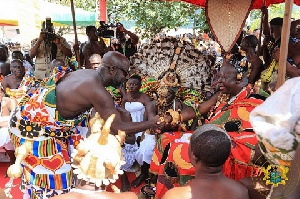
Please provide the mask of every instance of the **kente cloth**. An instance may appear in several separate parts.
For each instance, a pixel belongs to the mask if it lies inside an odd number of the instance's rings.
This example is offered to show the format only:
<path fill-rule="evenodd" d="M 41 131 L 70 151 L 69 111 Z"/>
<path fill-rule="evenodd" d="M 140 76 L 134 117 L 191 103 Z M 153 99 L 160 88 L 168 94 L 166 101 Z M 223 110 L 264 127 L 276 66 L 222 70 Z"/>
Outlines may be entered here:
<path fill-rule="evenodd" d="M 163 133 L 157 141 L 152 158 L 150 166 L 150 173 L 158 176 L 156 187 L 156 198 L 162 198 L 165 193 L 170 189 L 174 187 L 184 186 L 186 184 L 195 177 L 195 169 L 190 162 L 188 155 L 189 139 L 193 132 L 167 132 Z"/>
<path fill-rule="evenodd" d="M 300 105 L 299 101 L 300 97 L 300 77 L 296 77 L 288 80 L 277 90 L 272 95 L 266 99 L 266 101 L 252 111 L 250 115 L 250 121 L 258 137 L 260 149 L 264 155 L 271 163 L 279 165 L 289 165 L 294 156 L 300 137 L 299 133 L 294 130 L 296 124 L 300 117 Z"/>
<path fill-rule="evenodd" d="M 151 97 L 153 99 L 156 97 L 152 95 L 156 92 L 159 87 L 159 83 L 156 79 L 152 77 L 142 76 L 142 84 L 140 90 L 140 92 L 145 93 Z"/>
<path fill-rule="evenodd" d="M 111 86 L 107 86 L 109 87 L 105 87 L 106 89 L 111 95 L 112 96 L 115 103 L 116 104 L 119 106 L 121 105 L 122 97 L 120 90 L 121 89 L 117 89 Z"/>
<path fill-rule="evenodd" d="M 231 139 L 231 152 L 223 167 L 223 171 L 224 175 L 230 178 L 235 180 L 239 180 L 245 177 L 251 177 L 256 175 L 259 171 L 259 167 L 253 165 L 252 160 L 255 150 L 255 146 L 258 142 L 256 135 L 254 131 L 250 122 L 250 112 L 256 107 L 263 103 L 265 99 L 266 93 L 260 89 L 255 88 L 250 85 L 243 88 L 239 94 L 234 97 L 232 103 L 225 102 L 221 102 L 213 111 L 213 115 L 206 123 L 214 124 L 227 131 Z"/>
<path fill-rule="evenodd" d="M 10 121 L 9 130 L 12 142 L 16 148 L 26 142 L 30 143 L 32 147 L 22 163 L 24 180 L 31 198 L 40 198 L 39 194 L 44 195 L 43 191 L 54 193 L 67 193 L 73 184 L 73 173 L 71 168 L 70 155 L 72 148 L 77 146 L 77 145 L 82 134 L 84 137 L 88 129 L 87 124 L 88 112 L 83 113 L 72 120 L 66 120 L 62 118 L 56 109 L 56 84 L 58 80 L 70 71 L 67 67 L 59 67 L 54 69 L 54 73 L 44 87 L 40 87 L 35 93 L 24 96 L 20 102 L 18 107 L 13 114 Z"/>
<path fill-rule="evenodd" d="M 47 81 L 49 80 L 47 79 L 44 80 L 44 81 L 37 79 L 34 75 L 30 74 L 26 74 L 23 78 L 18 88 L 18 89 L 25 88 L 28 92 L 31 88 L 35 88 L 36 89 L 40 87 L 44 87 L 45 86 Z"/>
<path fill-rule="evenodd" d="M 274 59 L 273 58 L 265 70 L 261 72 L 261 77 L 260 77 L 263 84 L 265 84 L 265 89 L 269 89 L 273 91 L 275 91 L 275 86 L 277 81 L 278 73 L 278 65 L 279 63 Z M 280 40 L 280 38 L 275 42 L 270 42 L 267 47 L 268 47 L 269 53 L 271 56 L 273 53 L 275 48 L 280 47 L 281 38 Z M 289 43 L 295 43 L 295 39 L 291 37 L 289 39 Z M 289 62 L 292 60 L 289 58 L 287 58 L 287 61 Z M 288 77 L 285 78 L 288 79 Z"/>
<path fill-rule="evenodd" d="M 20 91 L 25 91 L 25 93 L 29 92 L 32 88 L 34 91 L 41 87 L 45 87 L 46 83 L 48 80 L 48 78 L 46 78 L 42 80 L 38 79 L 32 74 L 26 74 L 23 78 L 16 92 L 19 90 Z M 23 96 L 19 97 L 17 94 L 15 98 L 19 101 Z"/>
<path fill-rule="evenodd" d="M 237 180 L 246 177 L 256 175 L 259 171 L 258 167 L 253 166 L 251 160 L 254 154 L 255 145 L 258 141 L 249 121 L 249 114 L 255 107 L 261 104 L 267 95 L 264 91 L 255 89 L 250 85 L 249 85 L 243 89 L 230 104 L 223 102 L 212 111 L 215 113 L 206 123 L 214 124 L 222 128 L 225 128 L 230 136 L 232 144 L 230 155 L 223 167 L 223 172 L 225 176 Z M 156 197 L 160 198 L 164 195 L 166 191 L 174 187 L 182 186 L 195 177 L 195 168 L 190 163 L 188 152 L 189 141 L 190 135 L 177 132 L 172 133 L 165 133 L 160 136 L 155 147 L 150 166 L 150 172 L 155 175 L 158 175 L 158 180 L 156 186 Z"/>
<path fill-rule="evenodd" d="M 203 102 L 205 98 L 203 94 L 195 89 L 182 87 L 181 88 L 180 86 L 173 89 L 176 90 L 176 98 L 180 100 L 185 104 L 193 108 L 198 118 L 201 116 L 198 109 L 198 104 L 199 104 Z M 156 100 L 157 96 L 157 90 L 159 87 L 159 81 L 152 77 L 148 77 L 142 76 L 142 84 L 140 90 L 140 92 L 145 93 L 150 96 L 152 100 Z"/>
<path fill-rule="evenodd" d="M 6 93 L 10 98 L 14 98 L 15 99 L 19 102 L 23 96 L 27 94 L 31 89 L 35 90 L 46 85 L 47 79 L 41 80 L 36 79 L 36 77 L 31 74 L 25 74 L 25 76 L 23 77 L 21 82 L 17 89 L 9 89 L 9 92 L 6 92 Z M 7 87 L 6 89 L 8 89 Z"/>

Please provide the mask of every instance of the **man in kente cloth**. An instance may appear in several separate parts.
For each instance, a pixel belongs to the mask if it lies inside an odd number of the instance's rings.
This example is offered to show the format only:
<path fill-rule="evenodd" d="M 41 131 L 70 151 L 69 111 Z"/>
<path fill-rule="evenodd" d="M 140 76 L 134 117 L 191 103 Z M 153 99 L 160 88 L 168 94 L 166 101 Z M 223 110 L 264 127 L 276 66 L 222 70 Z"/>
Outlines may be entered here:
<path fill-rule="evenodd" d="M 262 103 L 265 98 L 262 91 L 248 84 L 247 73 L 248 68 L 241 66 L 241 61 L 234 56 L 228 56 L 221 67 L 219 74 L 219 80 L 220 94 L 217 100 L 215 100 L 215 106 L 209 110 L 207 104 L 210 100 L 199 104 L 198 108 L 200 113 L 205 116 L 209 111 L 208 118 L 205 123 L 213 124 L 222 128 L 228 132 L 231 140 L 231 151 L 229 157 L 223 166 L 223 174 L 227 177 L 236 180 L 249 176 L 253 176 L 257 172 L 259 168 L 252 165 L 252 158 L 255 151 L 255 146 L 258 142 L 249 120 L 250 113 L 254 108 Z M 166 191 L 176 186 L 183 186 L 195 177 L 195 167 L 189 163 L 188 151 L 189 139 L 186 139 L 186 142 L 179 142 L 178 138 L 171 139 L 171 135 L 167 140 L 164 135 L 158 142 L 151 161 L 150 172 L 158 175 L 156 186 L 156 197 L 160 198 L 164 195 Z"/>
<path fill-rule="evenodd" d="M 57 195 L 69 192 L 72 187 L 74 181 L 69 154 L 71 148 L 77 146 L 79 139 L 77 135 L 81 135 L 85 136 L 87 129 L 87 119 L 91 108 L 94 108 L 101 116 L 105 121 L 112 114 L 116 115 L 115 119 L 112 124 L 111 133 L 116 134 L 118 130 L 123 130 L 128 134 L 142 131 L 151 128 L 159 128 L 161 124 L 158 121 L 158 116 L 150 120 L 138 123 L 128 122 L 123 122 L 119 113 L 116 108 L 111 96 L 105 89 L 106 86 L 117 86 L 125 81 L 128 75 L 129 63 L 128 59 L 123 55 L 117 52 L 113 52 L 106 53 L 98 70 L 80 70 L 73 72 L 69 69 L 65 67 L 58 67 L 44 87 L 39 88 L 35 93 L 25 96 L 12 116 L 9 128 L 12 141 L 16 148 L 16 164 L 12 165 L 8 170 L 8 174 L 12 177 L 19 177 L 22 173 L 22 187 L 28 198 L 34 199 L 38 198 L 47 198 Z"/>

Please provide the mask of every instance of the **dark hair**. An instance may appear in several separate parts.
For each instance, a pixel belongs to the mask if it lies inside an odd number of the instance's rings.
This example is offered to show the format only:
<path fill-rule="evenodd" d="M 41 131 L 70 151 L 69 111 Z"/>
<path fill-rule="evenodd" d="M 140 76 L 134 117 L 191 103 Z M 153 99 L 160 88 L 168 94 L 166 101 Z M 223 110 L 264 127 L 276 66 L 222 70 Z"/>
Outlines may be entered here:
<path fill-rule="evenodd" d="M 21 51 L 17 50 L 16 50 L 11 53 L 13 54 L 22 54 L 23 56 L 23 53 Z"/>
<path fill-rule="evenodd" d="M 0 44 L 0 48 L 4 48 L 5 49 L 7 54 L 8 54 L 8 47 L 6 45 L 2 44 Z"/>
<path fill-rule="evenodd" d="M 270 25 L 281 26 L 283 25 L 283 18 L 279 17 L 275 17 L 277 18 L 273 18 L 270 22 Z"/>
<path fill-rule="evenodd" d="M 135 74 L 135 75 L 130 76 L 129 80 L 130 79 L 137 79 L 140 83 L 141 81 L 141 76 Z"/>
<path fill-rule="evenodd" d="M 11 65 L 16 62 L 18 62 L 22 64 L 23 66 L 23 61 L 19 59 L 12 59 L 10 63 L 10 65 Z"/>
<path fill-rule="evenodd" d="M 250 44 L 252 48 L 256 48 L 256 47 L 258 44 L 258 40 L 256 36 L 254 35 L 248 35 L 244 37 L 244 41 L 245 39 L 249 44 L 250 42 Z"/>
<path fill-rule="evenodd" d="M 86 26 L 86 34 L 91 33 L 89 32 L 93 29 L 97 29 L 96 28 L 95 26 Z"/>
<path fill-rule="evenodd" d="M 207 166 L 212 167 L 219 167 L 223 165 L 229 156 L 231 147 L 231 142 L 227 134 L 223 131 L 216 130 L 212 129 L 202 132 L 197 129 L 193 135 L 191 137 L 190 143 L 191 151 L 195 156 L 197 159 L 197 161 L 201 161 L 201 163 Z"/>

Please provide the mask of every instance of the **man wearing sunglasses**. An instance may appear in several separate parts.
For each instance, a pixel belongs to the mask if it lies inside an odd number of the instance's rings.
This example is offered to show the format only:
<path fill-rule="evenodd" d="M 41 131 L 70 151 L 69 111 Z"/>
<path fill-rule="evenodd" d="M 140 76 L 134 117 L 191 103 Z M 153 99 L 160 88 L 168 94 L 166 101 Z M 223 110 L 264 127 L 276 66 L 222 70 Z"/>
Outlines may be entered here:
<path fill-rule="evenodd" d="M 53 70 L 58 72 L 50 78 L 45 87 L 41 87 L 22 101 L 21 107 L 18 107 L 12 116 L 10 124 L 10 136 L 16 138 L 13 143 L 18 147 L 24 143 L 33 144 L 40 147 L 29 147 L 29 153 L 24 158 L 32 158 L 40 160 L 33 163 L 31 162 L 24 162 L 22 169 L 24 180 L 27 185 L 25 188 L 30 198 L 40 198 L 45 197 L 49 198 L 55 195 L 59 195 L 70 191 L 74 181 L 69 154 L 70 145 L 76 148 L 76 141 L 69 142 L 68 138 L 86 134 L 87 130 L 87 118 L 92 107 L 106 121 L 110 115 L 115 114 L 115 118 L 110 129 L 112 134 L 117 134 L 119 130 L 123 130 L 127 134 L 134 134 L 152 128 L 161 128 L 162 124 L 159 121 L 159 115 L 150 120 L 142 122 L 124 122 L 120 114 L 117 110 L 110 93 L 104 87 L 111 86 L 117 87 L 128 79 L 129 62 L 127 58 L 119 52 L 109 51 L 103 57 L 101 66 L 96 70 L 80 70 L 72 72 L 67 67 L 59 67 Z M 47 162 L 51 162 L 54 158 L 62 164 L 47 164 Z M 33 177 L 38 175 L 40 177 L 38 181 L 32 181 Z M 50 152 L 44 154 L 40 146 Z M 13 175 L 14 178 L 20 175 Z M 63 183 L 55 183 L 59 181 Z M 29 141 L 34 140 L 34 143 Z"/>

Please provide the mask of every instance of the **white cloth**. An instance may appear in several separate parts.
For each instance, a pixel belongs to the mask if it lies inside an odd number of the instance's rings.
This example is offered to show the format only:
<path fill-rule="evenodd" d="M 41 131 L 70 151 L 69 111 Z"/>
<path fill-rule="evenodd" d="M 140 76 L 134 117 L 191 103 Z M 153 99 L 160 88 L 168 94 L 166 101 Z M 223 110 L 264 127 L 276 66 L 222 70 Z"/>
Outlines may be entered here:
<path fill-rule="evenodd" d="M 131 119 L 132 117 L 132 122 L 142 122 L 144 117 L 145 110 L 145 106 L 140 102 L 126 102 L 125 104 L 125 108 L 129 113 L 130 111 Z M 141 136 L 142 132 L 140 132 L 135 134 L 136 138 L 139 136 Z"/>
<path fill-rule="evenodd" d="M 2 147 L 6 149 L 7 150 L 14 150 L 14 147 L 11 142 L 10 136 L 8 132 L 8 127 L 4 127 L 0 128 L 0 147 Z M 5 117 L 0 117 L 0 122 L 6 122 L 8 123 L 10 119 L 10 116 L 3 116 Z M 2 116 L 3 105 L 4 103 L 2 101 L 1 109 L 1 113 L 0 113 Z"/>
<path fill-rule="evenodd" d="M 26 60 L 23 60 L 23 65 L 25 68 L 26 74 L 31 75 L 29 74 L 33 74 L 33 68 L 31 64 Z"/>
<path fill-rule="evenodd" d="M 252 111 L 250 115 L 250 121 L 255 132 L 256 132 L 259 142 L 264 145 L 265 149 L 261 148 L 261 150 L 267 158 L 270 161 L 275 164 L 279 164 L 283 161 L 290 161 L 294 155 L 296 147 L 296 143 L 299 142 L 299 136 L 294 130 L 296 123 L 300 118 L 300 77 L 287 80 L 276 92 L 266 99 L 266 101 Z"/>
<path fill-rule="evenodd" d="M 123 165 L 121 167 L 122 170 L 129 172 L 131 171 L 131 167 L 132 167 L 135 161 L 136 151 L 137 153 L 138 147 L 137 143 L 133 144 L 134 145 L 128 144 L 125 143 L 125 147 L 122 150 L 123 155 L 126 163 Z"/>
<path fill-rule="evenodd" d="M 132 162 L 133 164 L 135 160 L 141 165 L 145 162 L 149 164 L 150 164 L 155 145 L 156 144 L 154 135 L 150 135 L 146 133 L 145 132 L 145 137 L 141 143 L 140 142 L 140 147 L 137 146 L 137 144 L 133 145 L 129 145 L 129 146 L 125 144 L 124 153 L 126 164 L 123 166 L 126 167 L 126 165 Z M 126 102 L 125 105 L 125 109 L 130 112 L 131 116 L 133 122 L 139 122 L 143 121 L 145 110 L 145 106 L 140 102 Z M 142 135 L 142 132 L 140 132 L 135 134 L 136 138 Z M 131 159 L 133 152 L 134 154 L 134 160 L 133 163 Z M 131 147 L 131 152 L 129 148 L 129 147 Z M 127 163 L 127 158 L 129 162 Z M 128 155 L 125 154 L 127 153 Z"/>
<path fill-rule="evenodd" d="M 136 152 L 136 154 L 135 158 L 137 162 L 141 165 L 143 165 L 143 162 L 145 162 L 148 164 L 150 164 L 151 160 L 154 150 L 156 144 L 155 135 L 151 135 L 147 133 L 145 133 L 145 137 L 143 140 L 140 144 L 140 146 Z"/>
<path fill-rule="evenodd" d="M 2 147 L 6 149 L 7 150 L 14 150 L 14 146 L 12 145 L 10 137 L 8 132 L 8 128 L 6 127 L 2 127 L 4 128 L 0 128 L 0 147 Z"/>
<path fill-rule="evenodd" d="M 190 138 L 192 134 L 193 133 L 184 133 L 179 139 L 175 139 L 175 143 L 188 143 L 189 145 L 190 141 Z"/>
<path fill-rule="evenodd" d="M 137 143 L 133 144 L 133 145 L 125 143 L 125 147 L 122 150 L 125 160 L 125 165 L 123 165 L 122 164 L 121 169 L 125 171 L 130 171 L 135 161 L 136 155 L 137 149 L 138 151 L 138 147 Z M 130 112 L 131 117 L 133 122 L 139 122 L 143 121 L 143 118 L 145 110 L 145 106 L 140 102 L 126 102 L 125 105 L 125 109 Z M 141 136 L 142 132 L 140 132 L 135 134 L 135 137 Z"/>

